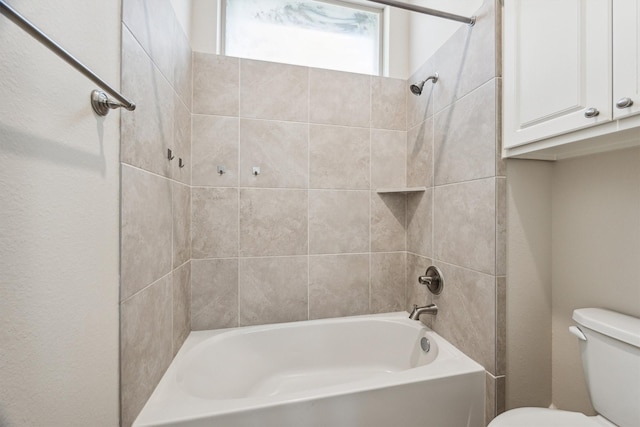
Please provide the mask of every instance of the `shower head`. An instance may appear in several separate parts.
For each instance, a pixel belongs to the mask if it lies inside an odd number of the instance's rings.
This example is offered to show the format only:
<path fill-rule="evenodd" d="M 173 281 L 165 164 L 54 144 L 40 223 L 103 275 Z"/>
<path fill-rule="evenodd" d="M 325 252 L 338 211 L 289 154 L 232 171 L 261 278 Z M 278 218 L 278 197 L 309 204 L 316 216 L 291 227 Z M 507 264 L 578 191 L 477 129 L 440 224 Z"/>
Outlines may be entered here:
<path fill-rule="evenodd" d="M 412 84 L 410 85 L 410 89 L 413 94 L 417 96 L 421 95 L 425 81 L 423 81 L 421 82 L 416 84 Z"/>
<path fill-rule="evenodd" d="M 432 76 L 429 76 L 424 80 L 418 83 L 415 83 L 410 85 L 410 89 L 413 94 L 417 96 L 421 95 L 424 85 L 427 81 L 432 80 L 435 84 L 438 80 L 439 76 L 437 72 Z"/>

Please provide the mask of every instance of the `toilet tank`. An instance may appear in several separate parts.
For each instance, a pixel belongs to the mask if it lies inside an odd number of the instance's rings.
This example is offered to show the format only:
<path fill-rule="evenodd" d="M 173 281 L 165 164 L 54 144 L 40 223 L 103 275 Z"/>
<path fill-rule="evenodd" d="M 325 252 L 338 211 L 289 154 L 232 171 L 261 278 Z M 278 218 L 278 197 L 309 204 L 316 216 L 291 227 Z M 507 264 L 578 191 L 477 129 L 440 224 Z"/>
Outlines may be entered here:
<path fill-rule="evenodd" d="M 573 319 L 585 336 L 587 340 L 580 340 L 580 348 L 585 378 L 593 406 L 597 412 L 619 427 L 640 427 L 640 319 L 600 308 L 585 308 L 574 310 Z"/>

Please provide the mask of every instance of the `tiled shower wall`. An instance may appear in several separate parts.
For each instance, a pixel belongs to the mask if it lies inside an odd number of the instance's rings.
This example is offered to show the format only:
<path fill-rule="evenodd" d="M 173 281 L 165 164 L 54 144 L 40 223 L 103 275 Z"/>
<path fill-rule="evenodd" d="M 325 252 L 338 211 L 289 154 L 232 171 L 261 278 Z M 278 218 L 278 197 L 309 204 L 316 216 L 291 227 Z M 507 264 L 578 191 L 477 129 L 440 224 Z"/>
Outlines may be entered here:
<path fill-rule="evenodd" d="M 405 302 L 405 197 L 378 195 L 375 188 L 405 185 L 406 131 L 406 82 L 399 80 L 221 56 L 195 52 L 192 142 L 192 267 L 191 324 L 194 330 L 241 326 L 402 310 Z"/>
<path fill-rule="evenodd" d="M 167 1 L 124 0 L 122 89 L 140 105 L 135 113 L 122 116 L 122 198 L 121 393 L 123 426 L 132 423 L 190 329 L 206 329 L 401 310 L 433 300 L 441 309 L 431 326 L 487 369 L 487 420 L 502 410 L 504 383 L 504 170 L 499 158 L 499 8 L 490 0 L 478 14 L 480 23 L 471 29 L 463 26 L 409 81 L 419 80 L 437 70 L 441 78 L 435 86 L 428 82 L 422 97 L 409 96 L 406 81 L 197 53 L 193 55 Z M 448 283 L 442 296 L 431 298 L 415 281 L 431 263 L 441 267 Z M 375 193 L 378 187 L 426 186 L 427 191 L 407 196 Z M 175 160 L 166 159 L 167 148 L 173 149 Z M 181 157 L 186 167 L 177 166 Z"/>
<path fill-rule="evenodd" d="M 120 301 L 121 421 L 123 426 L 130 426 L 190 331 L 190 223 L 191 95 L 191 52 L 188 40 L 178 23 L 168 0 L 124 0 L 122 35 L 122 91 L 137 103 L 137 110 L 121 115 L 121 291 Z M 172 149 L 175 157 L 171 162 L 167 156 L 167 149 Z M 183 159 L 184 167 L 179 167 L 179 158 Z"/>
<path fill-rule="evenodd" d="M 418 81 L 438 71 L 441 79 L 432 87 L 426 86 L 422 96 L 408 98 L 408 186 L 427 186 L 426 193 L 407 196 L 407 308 L 416 303 L 435 302 L 439 308 L 438 315 L 424 321 L 436 331 L 482 365 L 486 371 L 486 422 L 504 410 L 505 358 L 505 216 L 506 182 L 504 165 L 500 158 L 500 69 L 501 11 L 498 0 L 487 0 L 477 13 L 478 23 L 473 27 L 462 26 L 409 80 Z M 432 263 L 442 270 L 446 283 L 441 295 L 433 296 L 417 283 L 417 279 Z"/>

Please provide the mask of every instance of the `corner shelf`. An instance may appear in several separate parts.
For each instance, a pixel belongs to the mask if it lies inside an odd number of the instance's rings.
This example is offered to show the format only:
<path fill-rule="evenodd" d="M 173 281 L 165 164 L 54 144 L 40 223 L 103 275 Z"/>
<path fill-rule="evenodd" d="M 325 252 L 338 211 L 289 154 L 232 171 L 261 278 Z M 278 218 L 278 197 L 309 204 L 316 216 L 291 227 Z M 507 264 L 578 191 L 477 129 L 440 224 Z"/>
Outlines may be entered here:
<path fill-rule="evenodd" d="M 426 191 L 426 187 L 408 187 L 386 188 L 379 188 L 375 191 L 379 194 L 408 194 L 422 192 Z"/>

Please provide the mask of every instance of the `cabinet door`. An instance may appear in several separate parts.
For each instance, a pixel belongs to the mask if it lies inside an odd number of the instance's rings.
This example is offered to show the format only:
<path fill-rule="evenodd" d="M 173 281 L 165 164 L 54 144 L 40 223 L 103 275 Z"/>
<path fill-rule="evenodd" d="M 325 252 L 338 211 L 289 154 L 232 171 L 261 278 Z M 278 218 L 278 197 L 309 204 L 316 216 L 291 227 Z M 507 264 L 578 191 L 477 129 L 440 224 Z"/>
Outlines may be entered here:
<path fill-rule="evenodd" d="M 504 147 L 509 148 L 602 123 L 612 119 L 611 44 L 611 0 L 504 0 L 504 48 L 503 89 Z M 599 112 L 597 116 L 587 117 L 587 111 L 592 108 Z"/>
<path fill-rule="evenodd" d="M 614 84 L 613 89 L 614 115 L 616 119 L 640 113 L 640 3 L 636 0 L 614 0 L 613 7 L 613 75 Z M 632 105 L 628 107 L 627 99 L 633 101 Z"/>

